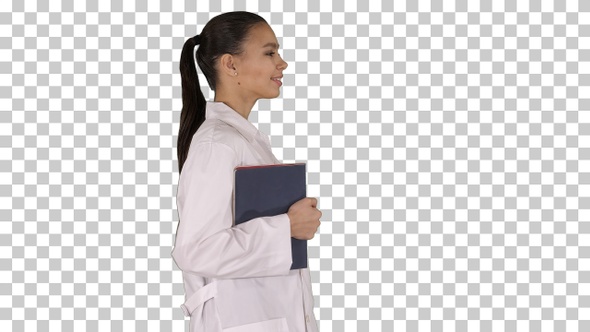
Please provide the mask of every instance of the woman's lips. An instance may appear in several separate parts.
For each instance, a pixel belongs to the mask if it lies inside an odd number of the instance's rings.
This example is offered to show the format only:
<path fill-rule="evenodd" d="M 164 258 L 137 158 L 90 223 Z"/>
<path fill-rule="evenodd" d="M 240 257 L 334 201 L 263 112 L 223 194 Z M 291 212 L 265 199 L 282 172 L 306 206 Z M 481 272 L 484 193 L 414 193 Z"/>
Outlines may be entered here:
<path fill-rule="evenodd" d="M 280 87 L 282 84 L 281 79 L 283 78 L 281 77 L 277 77 L 275 78 L 271 78 L 271 80 L 272 80 Z"/>

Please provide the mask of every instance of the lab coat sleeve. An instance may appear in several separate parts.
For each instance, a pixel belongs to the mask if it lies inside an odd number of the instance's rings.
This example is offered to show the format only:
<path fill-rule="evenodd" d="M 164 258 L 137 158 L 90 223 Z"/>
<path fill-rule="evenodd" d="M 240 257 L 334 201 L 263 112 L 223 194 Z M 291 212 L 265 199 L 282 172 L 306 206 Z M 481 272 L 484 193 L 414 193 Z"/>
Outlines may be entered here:
<path fill-rule="evenodd" d="M 179 224 L 172 256 L 179 268 L 185 272 L 211 278 L 237 278 L 288 275 L 292 263 L 291 252 L 290 220 L 287 214 L 258 218 L 232 227 L 233 182 L 234 168 L 238 163 L 237 155 L 232 148 L 222 143 L 201 143 L 191 146 L 179 180 L 177 203 L 179 214 Z"/>

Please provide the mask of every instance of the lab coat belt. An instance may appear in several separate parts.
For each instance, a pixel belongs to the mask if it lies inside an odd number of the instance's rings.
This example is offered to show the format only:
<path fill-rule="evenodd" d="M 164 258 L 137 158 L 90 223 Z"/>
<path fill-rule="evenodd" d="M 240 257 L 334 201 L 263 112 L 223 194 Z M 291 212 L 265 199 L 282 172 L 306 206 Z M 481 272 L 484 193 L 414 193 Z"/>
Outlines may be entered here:
<path fill-rule="evenodd" d="M 202 305 L 208 300 L 214 297 L 217 293 L 217 286 L 215 281 L 214 281 L 204 286 L 199 289 L 188 298 L 185 303 L 180 306 L 183 311 L 185 316 L 187 317 L 191 316 L 194 310 L 200 306 L 202 311 Z"/>

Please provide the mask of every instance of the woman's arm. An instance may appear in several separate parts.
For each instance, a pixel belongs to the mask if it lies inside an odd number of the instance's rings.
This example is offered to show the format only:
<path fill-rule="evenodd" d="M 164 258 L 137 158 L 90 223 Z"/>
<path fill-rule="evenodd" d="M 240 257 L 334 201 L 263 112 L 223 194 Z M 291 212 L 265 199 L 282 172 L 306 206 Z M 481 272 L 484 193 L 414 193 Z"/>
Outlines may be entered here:
<path fill-rule="evenodd" d="M 182 171 L 178 188 L 177 202 L 180 220 L 172 255 L 179 268 L 185 272 L 207 277 L 222 278 L 239 278 L 284 275 L 290 271 L 291 262 L 290 220 L 287 214 L 258 218 L 232 227 L 232 198 L 234 168 L 238 163 L 236 154 L 233 149 L 222 143 L 199 143 L 191 147 Z"/>

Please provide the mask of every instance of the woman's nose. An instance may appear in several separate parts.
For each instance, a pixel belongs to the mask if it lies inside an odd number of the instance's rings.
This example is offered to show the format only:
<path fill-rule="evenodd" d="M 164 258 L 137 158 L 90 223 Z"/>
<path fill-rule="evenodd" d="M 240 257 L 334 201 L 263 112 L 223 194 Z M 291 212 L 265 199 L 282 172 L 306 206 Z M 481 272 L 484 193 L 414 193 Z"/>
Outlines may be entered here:
<path fill-rule="evenodd" d="M 281 58 L 281 61 L 278 67 L 282 70 L 286 69 L 288 67 L 288 63 L 285 60 Z"/>

